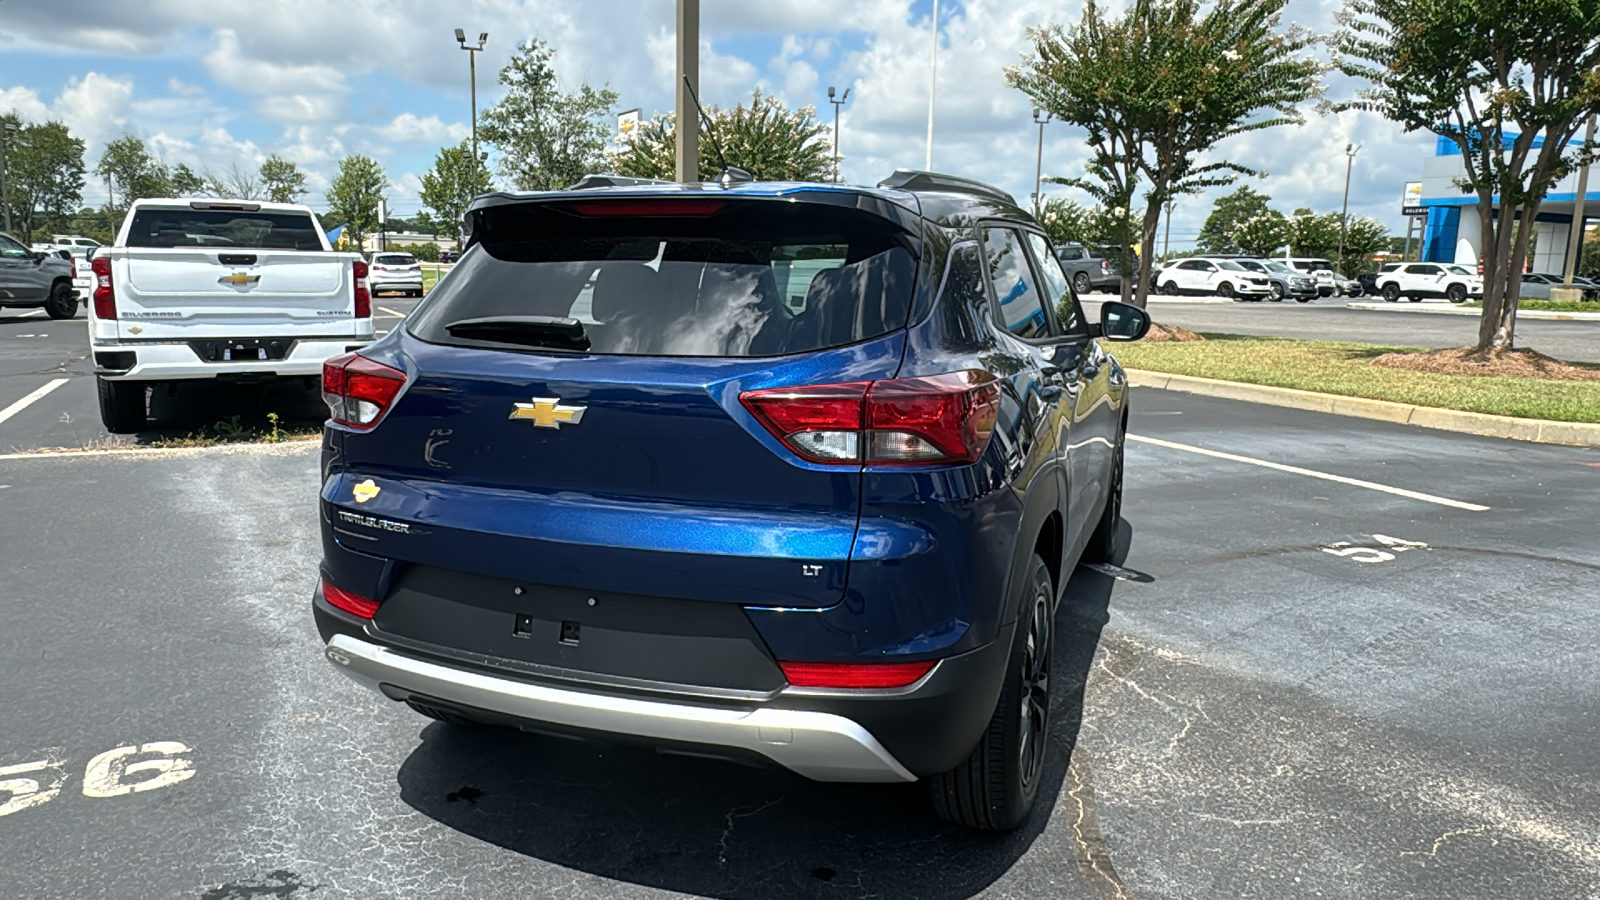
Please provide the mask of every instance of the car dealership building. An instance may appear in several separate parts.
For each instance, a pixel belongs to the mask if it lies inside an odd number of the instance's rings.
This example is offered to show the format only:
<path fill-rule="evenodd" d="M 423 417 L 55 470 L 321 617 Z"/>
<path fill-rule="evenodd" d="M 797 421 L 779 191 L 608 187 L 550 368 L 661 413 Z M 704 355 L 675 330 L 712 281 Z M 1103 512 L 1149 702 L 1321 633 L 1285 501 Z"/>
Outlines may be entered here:
<path fill-rule="evenodd" d="M 1438 137 L 1434 155 L 1424 160 L 1421 196 L 1408 211 L 1421 207 L 1426 215 L 1421 259 L 1432 262 L 1444 262 L 1476 267 L 1481 259 L 1481 231 L 1476 194 L 1462 193 L 1455 180 L 1465 177 L 1465 168 L 1459 147 L 1450 138 Z M 1552 188 L 1540 208 L 1536 223 L 1536 242 L 1530 263 L 1531 271 L 1559 276 L 1564 274 L 1574 215 L 1578 175 L 1576 171 Z M 1591 168 L 1585 195 L 1584 218 L 1587 223 L 1600 218 L 1600 162 Z"/>

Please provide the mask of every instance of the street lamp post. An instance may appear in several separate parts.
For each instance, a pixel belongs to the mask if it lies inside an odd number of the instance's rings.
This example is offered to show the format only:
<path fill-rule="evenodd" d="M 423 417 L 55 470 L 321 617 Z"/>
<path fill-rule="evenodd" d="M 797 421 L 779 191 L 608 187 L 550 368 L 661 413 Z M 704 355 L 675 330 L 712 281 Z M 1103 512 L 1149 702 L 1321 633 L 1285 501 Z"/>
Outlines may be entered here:
<path fill-rule="evenodd" d="M 850 96 L 851 88 L 847 87 L 842 95 L 836 99 L 836 90 L 835 86 L 829 86 L 828 91 L 829 102 L 835 106 L 834 123 L 834 139 L 833 143 L 834 155 L 834 183 L 840 182 L 840 162 L 841 158 L 839 145 L 840 133 L 840 109 Z"/>
<path fill-rule="evenodd" d="M 1044 112 L 1041 119 L 1041 110 L 1037 107 L 1033 107 L 1033 120 L 1038 126 L 1038 140 L 1036 158 L 1036 174 L 1034 196 L 1034 214 L 1036 218 L 1039 216 L 1042 204 L 1041 192 L 1042 176 L 1042 149 L 1045 125 L 1052 120 L 1053 116 L 1048 112 Z"/>
<path fill-rule="evenodd" d="M 1361 146 L 1353 143 L 1347 143 L 1345 150 L 1347 158 L 1347 170 L 1341 214 L 1339 246 L 1339 265 L 1343 266 L 1347 222 L 1348 198 L 1353 162 Z"/>
<path fill-rule="evenodd" d="M 464 29 L 456 28 L 455 35 L 461 48 L 469 53 L 469 72 L 471 96 L 471 129 L 472 165 L 470 170 L 472 179 L 472 191 L 475 196 L 482 182 L 479 172 L 480 160 L 478 148 L 476 110 L 476 83 L 475 66 L 476 54 L 484 49 L 488 37 L 488 33 L 480 33 L 476 45 L 468 44 Z"/>
<path fill-rule="evenodd" d="M 6 156 L 10 139 L 15 133 L 15 129 L 11 122 L 0 122 L 0 207 L 3 207 L 5 229 L 8 234 L 13 232 L 12 218 L 9 197 L 9 178 L 6 166 Z"/>
<path fill-rule="evenodd" d="M 926 150 L 925 169 L 931 171 L 933 158 L 934 115 L 937 62 L 939 39 L 938 0 L 933 0 L 932 25 L 932 58 L 930 68 Z"/>

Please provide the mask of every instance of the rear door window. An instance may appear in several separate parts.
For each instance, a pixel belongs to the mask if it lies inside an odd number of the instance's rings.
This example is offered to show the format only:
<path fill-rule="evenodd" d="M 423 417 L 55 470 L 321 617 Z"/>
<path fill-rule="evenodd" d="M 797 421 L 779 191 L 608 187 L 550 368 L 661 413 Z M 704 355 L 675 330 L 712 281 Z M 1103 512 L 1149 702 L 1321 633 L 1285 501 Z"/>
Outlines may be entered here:
<path fill-rule="evenodd" d="M 1019 235 L 1010 228 L 991 227 L 983 229 L 983 249 L 1001 325 L 1019 338 L 1036 340 L 1049 337 L 1049 329 L 1041 297 Z"/>
<path fill-rule="evenodd" d="M 880 336 L 907 324 L 916 266 L 902 231 L 882 218 L 839 207 L 757 201 L 728 203 L 712 216 L 583 216 L 555 203 L 493 209 L 481 243 L 469 249 L 411 320 L 410 333 L 433 343 L 517 349 L 513 341 L 485 340 L 482 326 L 460 326 L 465 320 L 557 320 L 594 354 L 732 357 L 778 356 L 843 346 Z M 526 349 L 580 349 L 531 342 Z"/>

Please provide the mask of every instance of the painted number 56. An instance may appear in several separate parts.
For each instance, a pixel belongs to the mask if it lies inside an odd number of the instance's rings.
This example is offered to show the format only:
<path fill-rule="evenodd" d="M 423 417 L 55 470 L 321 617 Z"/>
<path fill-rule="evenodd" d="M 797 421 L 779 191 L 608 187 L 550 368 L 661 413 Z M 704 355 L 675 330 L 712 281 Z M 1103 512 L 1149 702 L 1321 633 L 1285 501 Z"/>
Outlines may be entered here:
<path fill-rule="evenodd" d="M 94 756 L 85 767 L 82 792 L 88 798 L 108 798 L 149 791 L 173 785 L 191 778 L 195 773 L 188 746 L 174 741 L 157 741 L 117 747 Z M 65 761 L 50 759 L 42 759 L 0 768 L 0 817 L 45 804 L 59 795 L 67 779 Z"/>

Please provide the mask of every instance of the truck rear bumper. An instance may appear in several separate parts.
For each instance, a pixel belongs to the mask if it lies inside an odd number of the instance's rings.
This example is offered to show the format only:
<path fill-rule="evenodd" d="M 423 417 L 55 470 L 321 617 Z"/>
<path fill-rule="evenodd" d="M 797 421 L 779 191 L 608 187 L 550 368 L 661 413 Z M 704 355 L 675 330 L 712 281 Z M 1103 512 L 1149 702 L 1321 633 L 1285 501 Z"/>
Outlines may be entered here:
<path fill-rule="evenodd" d="M 290 377 L 320 376 L 323 363 L 329 358 L 363 346 L 371 341 L 370 337 L 297 339 L 284 358 L 275 360 L 237 360 L 222 362 L 207 362 L 186 342 L 131 342 L 112 345 L 93 344 L 97 375 L 111 381 L 156 381 L 210 379 L 234 375 L 266 375 Z M 114 360 L 116 368 L 107 365 Z"/>

